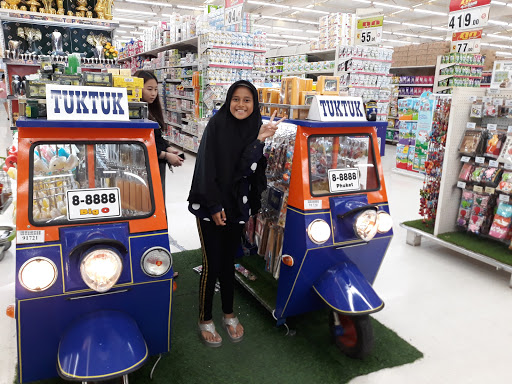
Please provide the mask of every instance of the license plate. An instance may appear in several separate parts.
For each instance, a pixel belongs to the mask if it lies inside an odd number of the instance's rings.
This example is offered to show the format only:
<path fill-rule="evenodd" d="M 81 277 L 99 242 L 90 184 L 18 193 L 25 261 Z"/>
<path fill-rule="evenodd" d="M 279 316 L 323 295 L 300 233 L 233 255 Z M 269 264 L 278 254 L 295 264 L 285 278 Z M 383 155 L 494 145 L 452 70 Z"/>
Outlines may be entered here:
<path fill-rule="evenodd" d="M 121 205 L 119 188 L 96 188 L 90 189 L 73 190 L 67 191 L 67 204 L 68 220 L 81 220 L 100 219 L 117 217 L 121 217 Z"/>
<path fill-rule="evenodd" d="M 359 190 L 360 189 L 359 176 L 359 169 L 355 168 L 347 168 L 343 169 L 332 169 L 328 170 L 329 185 L 329 189 L 330 193 L 336 193 Z"/>

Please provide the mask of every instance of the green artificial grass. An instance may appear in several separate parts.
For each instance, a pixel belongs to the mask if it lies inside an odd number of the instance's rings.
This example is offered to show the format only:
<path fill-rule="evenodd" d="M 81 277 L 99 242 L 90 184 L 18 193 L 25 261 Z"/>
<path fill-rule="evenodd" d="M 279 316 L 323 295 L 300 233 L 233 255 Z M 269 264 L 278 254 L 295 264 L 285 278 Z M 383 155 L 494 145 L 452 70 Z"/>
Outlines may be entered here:
<path fill-rule="evenodd" d="M 224 344 L 219 348 L 208 348 L 200 342 L 197 324 L 199 275 L 191 269 L 201 263 L 201 250 L 195 250 L 173 254 L 175 269 L 181 274 L 177 280 L 178 288 L 174 295 L 172 325 L 172 350 L 163 356 L 150 380 L 149 375 L 156 357 L 152 357 L 146 365 L 130 375 L 130 384 L 148 383 L 157 384 L 193 384 L 200 383 L 257 384 L 275 382 L 281 384 L 313 383 L 334 384 L 346 383 L 355 377 L 368 374 L 372 372 L 413 362 L 423 356 L 418 350 L 399 337 L 396 333 L 374 320 L 375 347 L 371 355 L 363 360 L 354 360 L 341 354 L 330 337 L 327 311 L 319 311 L 298 316 L 294 321 L 295 336 L 286 336 L 285 327 L 275 328 L 275 321 L 269 312 L 244 289 L 237 284 L 235 294 L 235 310 L 246 331 L 244 339 L 241 343 L 230 343 L 226 333 L 221 327 L 220 294 L 216 294 L 214 300 L 214 319 Z M 277 283 L 270 275 L 264 277 L 265 272 L 253 268 L 262 261 L 255 256 L 244 259 L 244 265 L 259 277 L 254 284 Z M 39 382 L 41 384 L 63 383 L 58 378 Z"/>
<path fill-rule="evenodd" d="M 439 238 L 456 245 L 474 252 L 482 254 L 505 264 L 512 265 L 512 252 L 506 244 L 494 240 L 483 238 L 467 232 L 451 232 L 438 235 Z"/>
<path fill-rule="evenodd" d="M 403 222 L 404 225 L 409 226 L 413 228 L 418 229 L 427 233 L 432 234 L 434 233 L 434 228 L 435 222 L 432 220 L 428 220 L 424 222 L 423 219 L 418 219 L 420 220 L 415 220 Z"/>

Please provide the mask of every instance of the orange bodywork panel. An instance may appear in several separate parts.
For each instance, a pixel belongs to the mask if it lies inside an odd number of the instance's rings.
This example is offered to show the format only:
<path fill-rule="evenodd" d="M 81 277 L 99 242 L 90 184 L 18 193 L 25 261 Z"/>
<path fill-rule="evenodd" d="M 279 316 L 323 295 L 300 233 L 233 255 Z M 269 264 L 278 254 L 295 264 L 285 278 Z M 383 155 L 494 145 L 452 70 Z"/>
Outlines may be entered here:
<path fill-rule="evenodd" d="M 153 129 L 139 128 L 114 128 L 110 129 L 92 128 L 78 128 L 74 129 L 50 128 L 19 128 L 18 141 L 18 171 L 17 226 L 18 230 L 37 229 L 45 229 L 45 242 L 59 241 L 59 228 L 63 225 L 53 226 L 35 226 L 29 222 L 29 185 L 30 149 L 33 144 L 38 144 L 61 142 L 65 140 L 71 142 L 86 142 L 93 143 L 133 141 L 141 142 L 147 149 L 154 197 L 155 211 L 153 215 L 147 218 L 137 218 L 129 221 L 130 233 L 144 232 L 162 230 L 167 230 L 167 223 L 162 189 Z M 94 167 L 94 163 L 91 159 L 92 153 L 88 153 L 89 167 Z M 73 226 L 86 225 L 91 225 L 91 223 L 84 224 L 74 223 Z M 101 224 L 107 222 L 99 220 L 93 224 Z M 92 178 L 91 189 L 95 184 Z M 89 172 L 89 176 L 94 173 Z"/>
<path fill-rule="evenodd" d="M 290 191 L 288 201 L 288 205 L 301 210 L 305 210 L 304 200 L 322 200 L 322 209 L 329 209 L 329 198 L 337 195 L 321 196 L 312 196 L 310 191 L 309 168 L 308 138 L 312 135 L 363 134 L 370 134 L 372 138 L 374 160 L 377 168 L 380 184 L 379 190 L 366 192 L 345 193 L 344 195 L 359 194 L 363 193 L 367 195 L 369 204 L 374 204 L 387 202 L 387 197 L 379 150 L 376 130 L 374 126 L 362 127 L 330 127 L 316 128 L 305 127 L 298 125 L 297 130 L 292 168 L 290 184 Z"/>

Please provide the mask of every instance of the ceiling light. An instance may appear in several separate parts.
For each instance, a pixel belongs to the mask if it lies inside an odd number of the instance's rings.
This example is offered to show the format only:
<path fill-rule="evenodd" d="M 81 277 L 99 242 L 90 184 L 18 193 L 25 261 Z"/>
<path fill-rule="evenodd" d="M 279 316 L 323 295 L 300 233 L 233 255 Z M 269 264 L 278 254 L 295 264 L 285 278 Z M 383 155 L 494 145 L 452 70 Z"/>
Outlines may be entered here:
<path fill-rule="evenodd" d="M 274 47 L 285 47 L 288 45 L 284 44 L 268 44 L 269 46 Z"/>
<path fill-rule="evenodd" d="M 488 45 L 494 47 L 510 49 L 512 49 L 512 46 L 500 44 L 496 44 L 490 43 L 486 45 Z"/>
<path fill-rule="evenodd" d="M 255 26 L 259 28 L 263 28 L 272 29 L 273 27 L 271 26 L 259 24 L 255 24 Z"/>
<path fill-rule="evenodd" d="M 163 13 L 162 13 L 159 15 L 166 17 L 170 17 L 175 16 L 173 14 Z"/>
<path fill-rule="evenodd" d="M 430 29 L 431 27 L 426 25 L 422 25 L 410 23 L 404 23 L 406 22 L 402 23 L 402 25 L 404 25 L 412 27 L 421 28 L 425 28 Z"/>
<path fill-rule="evenodd" d="M 399 10 L 397 11 L 396 11 L 392 13 L 391 14 L 391 15 L 395 15 L 406 11 L 404 10 Z"/>
<path fill-rule="evenodd" d="M 502 1 L 491 0 L 491 4 L 500 5 L 507 5 L 507 3 L 501 2 Z"/>
<path fill-rule="evenodd" d="M 381 41 L 393 42 L 398 43 L 406 44 L 410 44 L 410 42 L 401 40 L 385 39 L 381 39 Z"/>
<path fill-rule="evenodd" d="M 431 28 L 434 30 L 444 31 L 448 31 L 449 29 L 445 27 L 438 27 L 432 26 Z"/>
<path fill-rule="evenodd" d="M 295 22 L 297 20 L 293 19 L 285 18 L 281 17 L 267 16 L 263 16 L 263 15 L 259 17 L 262 19 L 268 19 L 284 21 L 291 21 Z"/>
<path fill-rule="evenodd" d="M 327 14 L 329 14 L 329 12 L 317 10 L 304 8 L 298 7 L 292 7 L 294 6 L 290 7 L 295 10 L 312 13 Z M 249 2 L 251 2 L 250 0 Z"/>
<path fill-rule="evenodd" d="M 285 5 L 281 5 L 272 3 L 268 3 L 260 1 L 249 0 L 247 3 L 252 4 L 260 5 L 265 6 L 270 6 L 287 9 L 290 9 L 290 6 Z"/>
<path fill-rule="evenodd" d="M 383 7 L 387 7 L 404 10 L 408 10 L 410 9 L 409 7 L 405 7 L 392 4 L 383 3 L 374 1 L 373 4 L 374 5 L 382 6 Z"/>
<path fill-rule="evenodd" d="M 418 35 L 403 33 L 397 32 L 393 32 L 393 34 L 399 36 L 414 37 L 418 37 Z"/>
<path fill-rule="evenodd" d="M 294 39 L 305 40 L 312 40 L 308 37 L 304 37 L 291 35 L 281 35 L 282 37 Z"/>
<path fill-rule="evenodd" d="M 422 35 L 417 36 L 420 38 L 427 39 L 437 40 L 442 41 L 446 39 L 443 37 L 437 37 Z"/>
<path fill-rule="evenodd" d="M 500 21 L 488 20 L 488 23 L 491 24 L 498 25 L 507 26 L 510 25 L 506 22 Z"/>
<path fill-rule="evenodd" d="M 137 0 L 125 0 L 126 2 L 144 4 L 151 5 L 155 5 L 163 7 L 173 7 L 173 5 L 168 3 L 151 1 Z"/>
<path fill-rule="evenodd" d="M 158 14 L 154 12 L 139 11 L 137 10 L 132 10 L 116 8 L 115 11 L 118 12 L 136 14 L 146 15 L 150 15 L 153 16 Z"/>
<path fill-rule="evenodd" d="M 403 23 L 395 21 L 384 19 L 384 22 L 390 24 L 399 24 L 399 25 Z"/>
<path fill-rule="evenodd" d="M 144 35 L 144 32 L 137 31 L 133 31 L 135 32 L 132 32 L 132 34 L 137 35 Z"/>
<path fill-rule="evenodd" d="M 115 17 L 114 15 L 113 20 L 116 21 L 123 22 L 134 23 L 138 23 L 145 24 L 146 22 L 145 20 L 135 19 L 124 18 Z"/>
<path fill-rule="evenodd" d="M 157 21 L 148 21 L 149 24 L 157 25 L 159 22 Z"/>
<path fill-rule="evenodd" d="M 445 12 L 441 12 L 426 10 L 424 9 L 414 8 L 414 12 L 430 14 L 438 15 L 442 16 L 446 16 L 448 14 Z"/>
<path fill-rule="evenodd" d="M 318 34 L 320 32 L 316 30 L 306 30 L 306 32 L 310 33 L 314 33 Z"/>
<path fill-rule="evenodd" d="M 512 40 L 512 37 L 505 36 L 494 34 L 486 34 L 486 36 L 495 38 L 508 40 Z"/>
<path fill-rule="evenodd" d="M 273 29 L 278 30 L 291 31 L 289 32 L 293 31 L 296 32 L 300 32 L 304 31 L 301 29 L 289 28 L 281 27 L 277 27 L 276 26 L 272 27 Z"/>
<path fill-rule="evenodd" d="M 128 33 L 128 31 L 119 29 L 117 29 L 116 28 L 115 33 Z"/>
<path fill-rule="evenodd" d="M 296 22 L 307 24 L 315 25 L 319 25 L 319 22 L 316 22 L 300 19 L 295 21 L 298 21 Z"/>
<path fill-rule="evenodd" d="M 182 5 L 176 5 L 176 7 L 180 9 L 195 10 L 203 10 L 203 7 L 198 7 Z"/>
<path fill-rule="evenodd" d="M 368 0 L 352 0 L 353 2 L 357 2 L 369 4 L 372 2 Z"/>
<path fill-rule="evenodd" d="M 512 55 L 512 53 L 508 52 L 501 51 L 497 51 L 495 52 L 497 56 L 498 55 L 508 56 Z"/>

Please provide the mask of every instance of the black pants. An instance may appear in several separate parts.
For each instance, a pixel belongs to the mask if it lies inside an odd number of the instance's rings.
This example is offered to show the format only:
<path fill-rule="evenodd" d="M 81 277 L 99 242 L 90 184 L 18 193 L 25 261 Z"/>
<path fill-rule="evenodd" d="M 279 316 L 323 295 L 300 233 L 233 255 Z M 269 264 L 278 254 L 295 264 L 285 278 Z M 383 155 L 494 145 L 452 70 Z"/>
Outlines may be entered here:
<path fill-rule="evenodd" d="M 230 223 L 225 226 L 218 226 L 212 221 L 209 222 L 197 219 L 198 229 L 202 247 L 202 271 L 199 290 L 199 321 L 208 321 L 212 319 L 212 307 L 215 285 L 218 278 L 220 285 L 222 308 L 223 313 L 228 314 L 233 313 L 234 288 L 234 259 L 241 242 L 241 238 L 243 225 Z"/>
<path fill-rule="evenodd" d="M 165 177 L 167 165 L 167 163 L 165 160 L 161 161 L 160 158 L 158 162 L 161 179 L 162 189 L 163 192 L 164 202 L 165 204 Z"/>

